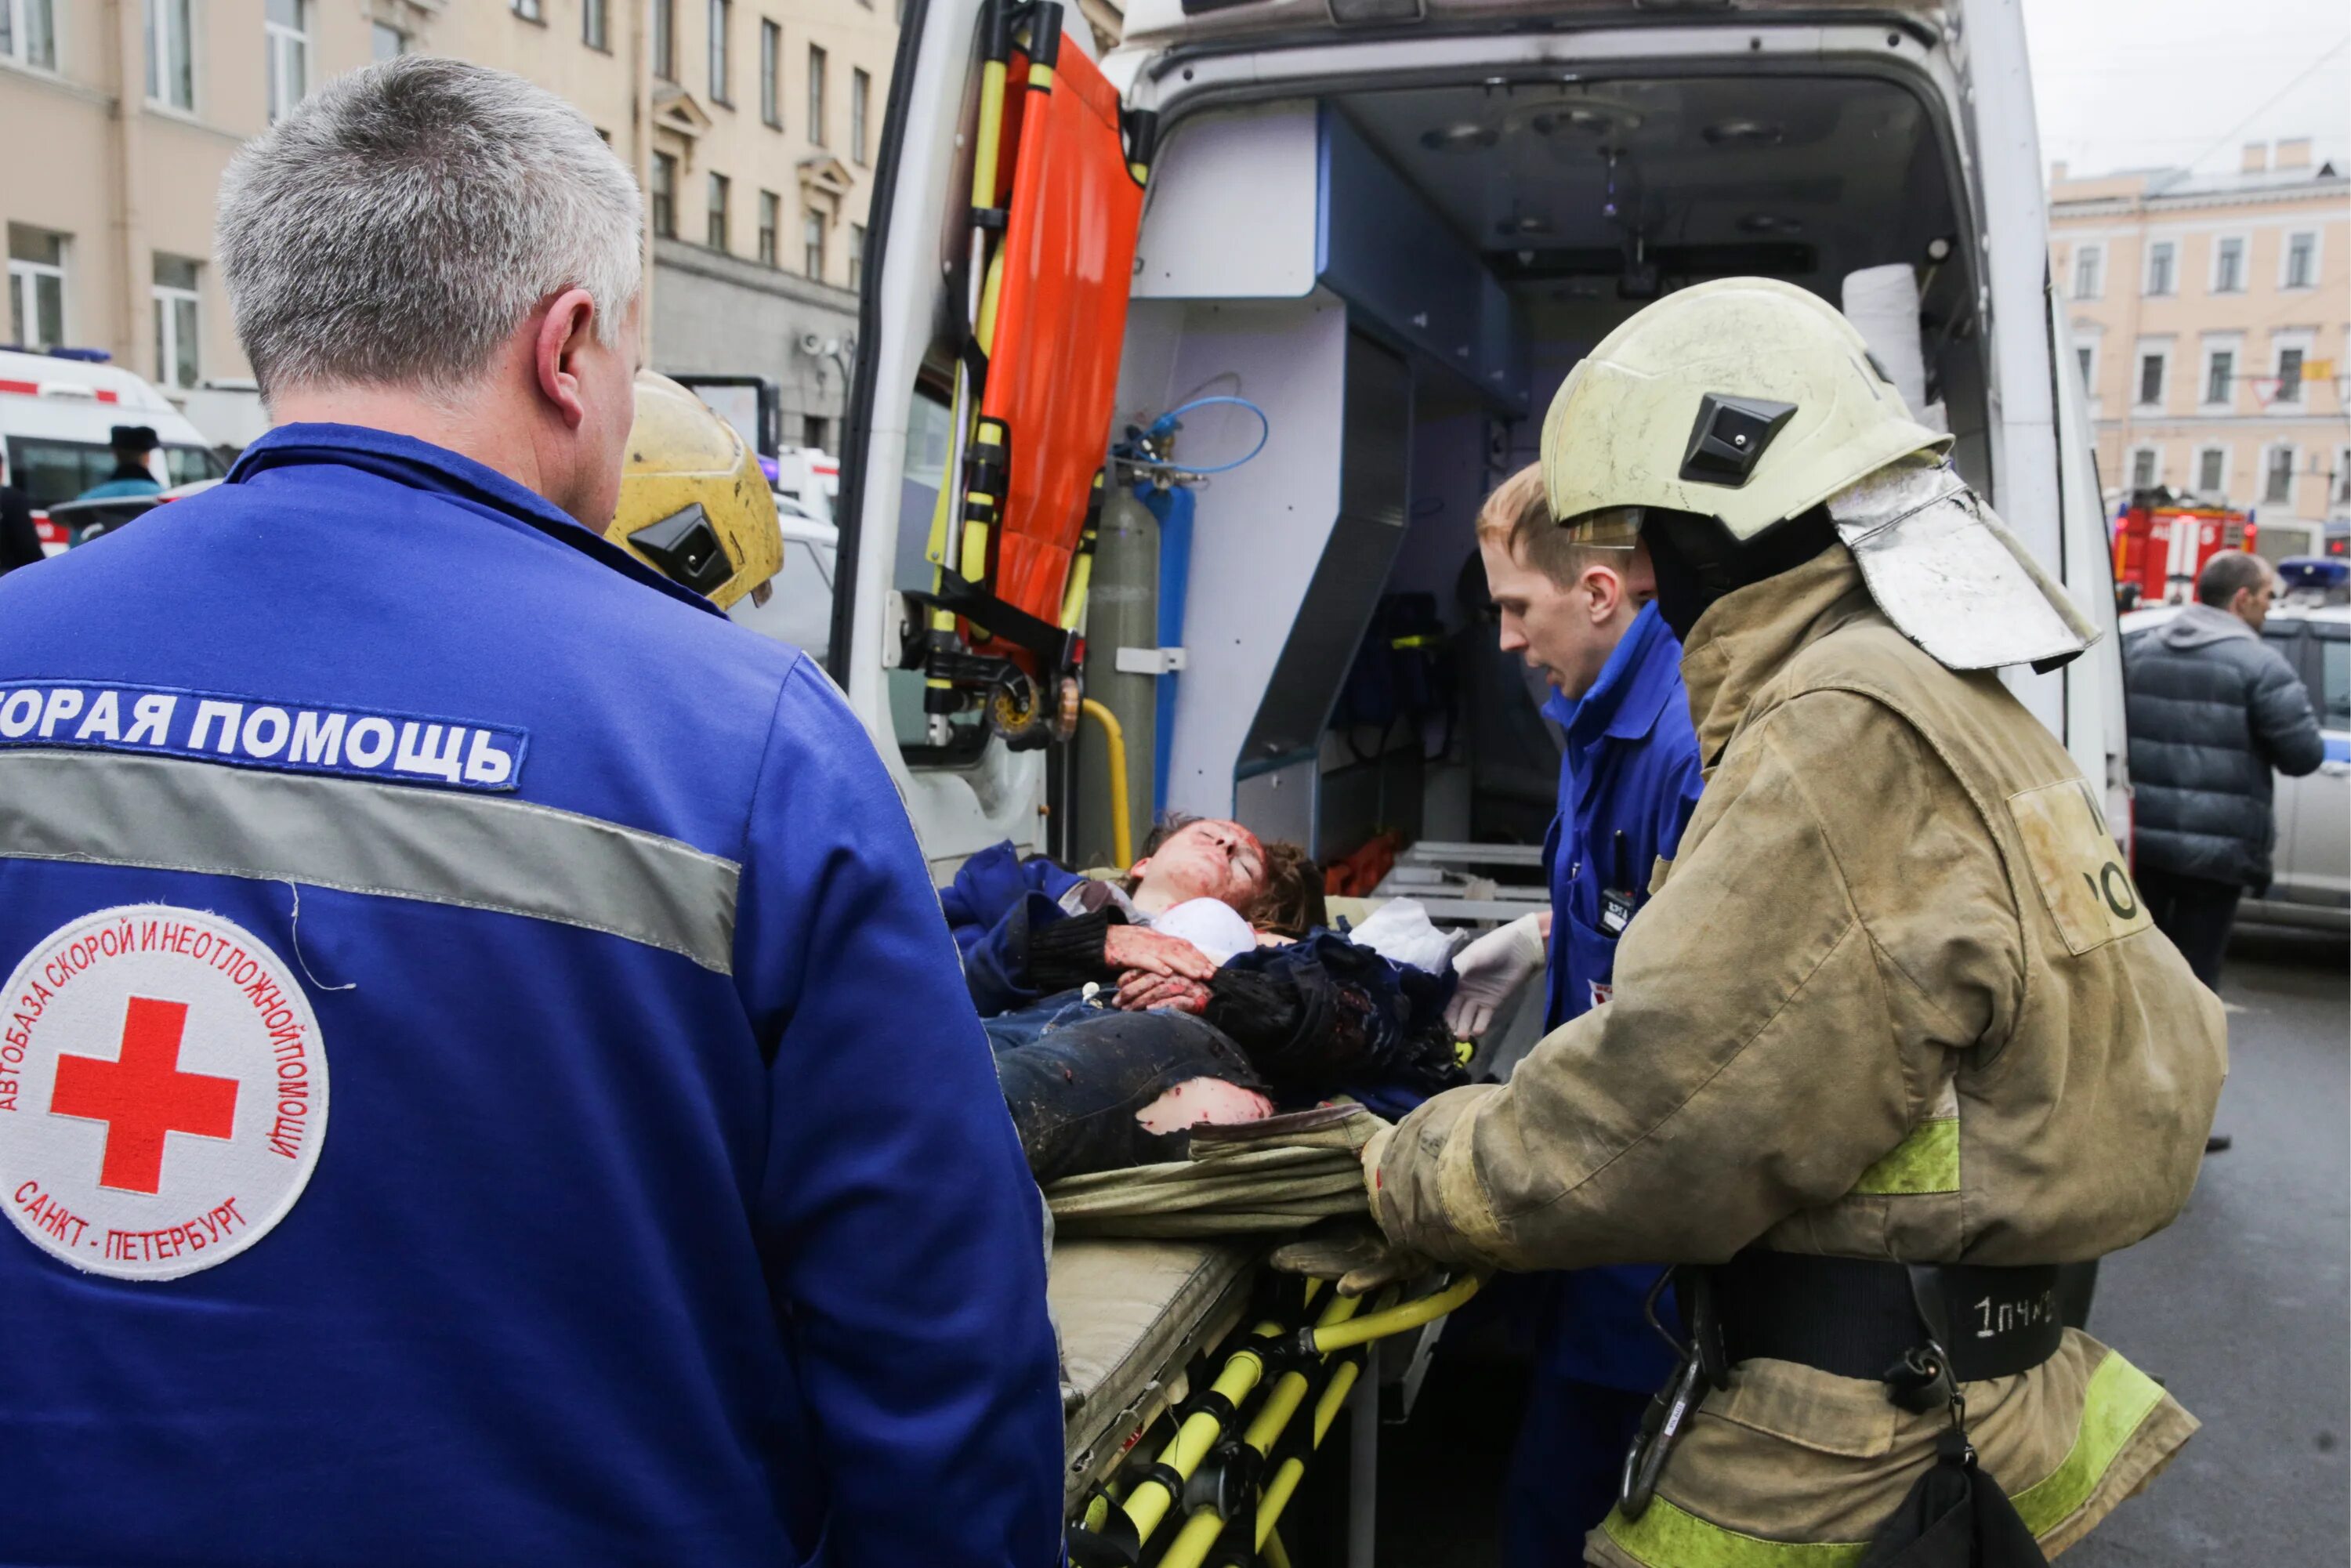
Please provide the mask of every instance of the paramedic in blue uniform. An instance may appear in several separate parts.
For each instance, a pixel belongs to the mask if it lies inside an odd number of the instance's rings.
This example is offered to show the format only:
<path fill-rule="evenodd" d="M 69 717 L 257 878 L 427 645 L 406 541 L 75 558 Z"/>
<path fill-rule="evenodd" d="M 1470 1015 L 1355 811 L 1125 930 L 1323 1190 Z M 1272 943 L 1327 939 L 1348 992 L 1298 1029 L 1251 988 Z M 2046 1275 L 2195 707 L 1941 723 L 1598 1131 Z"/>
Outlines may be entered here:
<path fill-rule="evenodd" d="M 333 81 L 239 154 L 224 184 L 217 235 L 235 323 L 278 424 L 167 529 L 122 531 L 0 586 L 0 1316 L 22 1348 L 0 1385 L 0 1560 L 15 1563 L 1052 1564 L 1060 1557 L 1061 1427 L 1039 1207 L 908 819 L 876 753 L 828 677 L 798 652 L 737 628 L 689 586 L 729 579 L 736 474 L 707 475 L 702 500 L 609 543 L 631 433 L 643 272 L 639 190 L 579 112 L 510 74 L 413 55 Z"/>
<path fill-rule="evenodd" d="M 1540 970 L 1546 972 L 1545 1033 L 1607 1000 L 1616 942 L 1644 901 L 1656 861 L 1672 858 L 1701 787 L 1699 755 L 1679 667 L 1681 647 L 1651 602 L 1655 581 L 1643 548 L 1574 547 L 1550 519 L 1539 466 L 1529 466 L 1496 490 L 1480 517 L 1478 536 L 1506 653 L 1518 652 L 1556 688 L 1543 709 L 1565 732 L 1558 810 L 1545 845 L 1552 906 L 1480 938 L 1455 960 L 1462 977 L 1451 1017 L 1459 1034 L 1483 1034 L 1499 1004 Z M 1584 1533 L 1597 1525 L 1614 1501 L 1624 1454 L 1651 1395 L 1671 1374 L 1674 1359 L 1644 1319 L 1643 1301 L 1656 1270 L 1625 1265 L 1526 1277 L 1538 1329 L 1537 1368 L 1506 1489 L 1506 1560 L 1515 1568 L 1581 1563 Z"/>

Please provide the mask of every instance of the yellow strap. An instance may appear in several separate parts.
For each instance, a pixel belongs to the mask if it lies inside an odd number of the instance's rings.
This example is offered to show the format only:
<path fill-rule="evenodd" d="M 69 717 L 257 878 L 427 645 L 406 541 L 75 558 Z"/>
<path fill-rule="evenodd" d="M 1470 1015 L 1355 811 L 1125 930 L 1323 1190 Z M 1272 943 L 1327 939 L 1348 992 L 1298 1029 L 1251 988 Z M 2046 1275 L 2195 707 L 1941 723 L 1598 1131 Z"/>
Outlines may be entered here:
<path fill-rule="evenodd" d="M 2046 1477 L 2011 1498 L 2022 1522 L 2037 1536 L 2044 1536 L 2089 1503 L 2126 1443 L 2163 1398 L 2163 1390 L 2120 1354 L 2110 1353 L 2094 1372 L 2085 1389 L 2080 1426 L 2066 1458 Z M 1852 1568 L 1867 1555 L 1869 1542 L 1793 1542 L 1771 1541 L 1715 1525 L 1657 1496 L 1637 1520 L 1628 1520 L 1613 1509 L 1601 1528 L 1619 1548 L 1650 1568 Z"/>
<path fill-rule="evenodd" d="M 1864 1173 L 1852 1190 L 1854 1196 L 1914 1195 L 1957 1192 L 1960 1189 L 1959 1128 L 1956 1116 L 1923 1121 L 1904 1141 Z"/>

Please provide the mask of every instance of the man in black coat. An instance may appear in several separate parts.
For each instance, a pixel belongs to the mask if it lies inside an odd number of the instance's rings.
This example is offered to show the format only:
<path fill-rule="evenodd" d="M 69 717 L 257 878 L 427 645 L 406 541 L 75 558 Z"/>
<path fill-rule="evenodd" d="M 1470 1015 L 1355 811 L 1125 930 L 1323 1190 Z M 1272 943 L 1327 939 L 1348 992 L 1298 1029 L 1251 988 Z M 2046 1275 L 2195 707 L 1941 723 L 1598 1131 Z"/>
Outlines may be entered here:
<path fill-rule="evenodd" d="M 2136 793 L 2136 878 L 2155 922 L 2183 953 L 2199 979 L 2217 989 L 2221 957 L 2241 895 L 2269 884 L 2275 832 L 2273 769 L 2297 777 L 2315 770 L 2323 758 L 2322 738 L 2306 689 L 2288 662 L 2259 636 L 2275 588 L 2275 574 L 2265 560 L 2240 550 L 2213 555 L 2197 580 L 2197 601 L 2168 622 L 2129 635 L 2124 646 L 2131 774 Z"/>

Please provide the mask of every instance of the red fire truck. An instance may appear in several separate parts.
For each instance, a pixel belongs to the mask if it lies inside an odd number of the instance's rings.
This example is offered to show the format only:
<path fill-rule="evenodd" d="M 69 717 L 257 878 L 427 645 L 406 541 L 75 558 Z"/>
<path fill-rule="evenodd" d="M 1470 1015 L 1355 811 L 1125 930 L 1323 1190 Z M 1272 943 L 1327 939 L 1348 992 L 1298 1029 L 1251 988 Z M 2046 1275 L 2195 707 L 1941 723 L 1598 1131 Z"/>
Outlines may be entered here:
<path fill-rule="evenodd" d="M 2210 557 L 2220 550 L 2254 549 L 2257 530 L 2252 513 L 2219 506 L 2199 505 L 2159 489 L 2135 493 L 2119 514 L 2114 528 L 2114 575 L 2118 591 L 2136 587 L 2140 603 L 2182 602 L 2192 596 L 2194 580 Z"/>

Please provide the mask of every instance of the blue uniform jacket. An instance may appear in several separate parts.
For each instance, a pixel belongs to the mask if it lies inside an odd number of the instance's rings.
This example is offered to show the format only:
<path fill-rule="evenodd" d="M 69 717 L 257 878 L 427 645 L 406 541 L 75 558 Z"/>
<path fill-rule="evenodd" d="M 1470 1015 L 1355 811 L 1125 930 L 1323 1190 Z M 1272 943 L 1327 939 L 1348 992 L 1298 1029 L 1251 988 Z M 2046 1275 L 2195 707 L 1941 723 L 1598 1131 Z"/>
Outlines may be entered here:
<path fill-rule="evenodd" d="M 225 485 L 176 507 L 171 528 L 122 530 L 0 584 L 0 974 L 17 971 L 0 1021 L 0 1316 L 19 1345 L 0 1385 L 0 1560 L 16 1563 L 1050 1564 L 1059 1559 L 1062 1427 L 1044 1292 L 1040 1209 L 909 821 L 871 745 L 825 675 L 795 651 L 743 632 L 506 477 L 447 451 L 379 432 L 317 423 L 279 429 L 248 449 Z M 282 1218 L 213 1204 L 212 1160 L 274 1183 L 288 1150 L 317 1160 Z M 316 1098 L 228 1070 L 253 1039 Z M 132 1074 L 170 1100 L 94 1099 L 89 1085 Z M 164 905 L 102 922 L 104 941 L 56 938 L 97 911 Z M 195 1272 L 125 1280 L 85 1260 Z"/>
<path fill-rule="evenodd" d="M 1010 841 L 1002 841 L 969 857 L 940 899 L 965 967 L 967 984 L 980 1014 L 990 1018 L 1037 1002 L 1043 993 L 1029 973 L 1029 938 L 1034 928 L 1069 917 L 1058 900 L 1085 879 L 1040 856 L 1022 862 Z"/>
<path fill-rule="evenodd" d="M 1702 786 L 1699 753 L 1679 666 L 1681 648 L 1652 603 L 1639 612 L 1593 686 L 1579 702 L 1555 694 L 1544 709 L 1567 733 L 1557 813 L 1545 841 L 1545 862 L 1553 908 L 1545 1027 L 1553 1030 L 1606 998 L 1617 939 L 1602 929 L 1604 891 L 1629 893 L 1635 912 L 1645 901 L 1656 860 L 1673 858 Z M 1626 1265 L 1560 1274 L 1553 1303 L 1561 1328 L 1547 1335 L 1546 1364 L 1563 1376 L 1618 1388 L 1648 1391 L 1661 1385 L 1672 1369 L 1667 1351 L 1643 1320 L 1642 1301 L 1656 1270 Z M 1624 834 L 1621 867 L 1616 836 Z"/>

